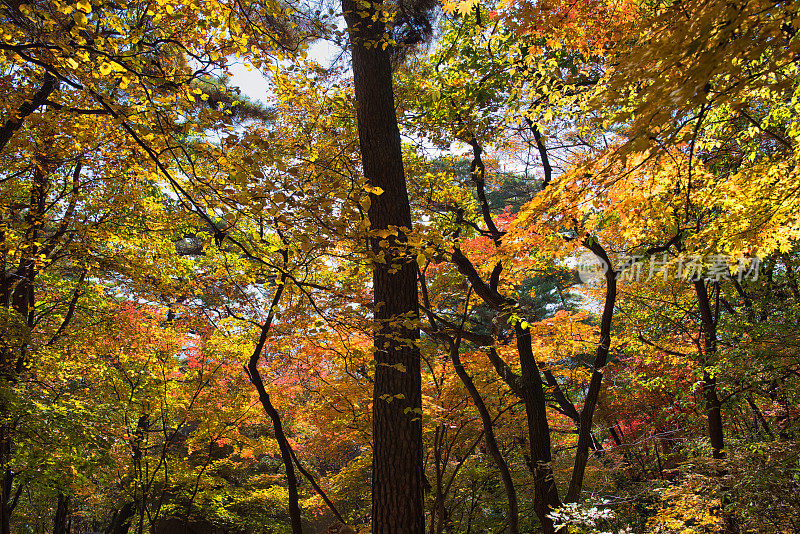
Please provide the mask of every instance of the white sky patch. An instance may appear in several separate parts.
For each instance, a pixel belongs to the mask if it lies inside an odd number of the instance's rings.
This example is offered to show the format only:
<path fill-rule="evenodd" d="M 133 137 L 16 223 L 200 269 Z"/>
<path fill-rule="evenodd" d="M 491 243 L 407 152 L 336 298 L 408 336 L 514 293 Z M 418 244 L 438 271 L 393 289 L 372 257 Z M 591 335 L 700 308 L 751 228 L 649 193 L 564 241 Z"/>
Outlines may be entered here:
<path fill-rule="evenodd" d="M 270 86 L 270 82 L 260 71 L 247 62 L 239 60 L 229 65 L 229 70 L 233 74 L 230 85 L 239 87 L 242 93 L 253 100 L 264 104 L 269 100 L 270 92 L 268 90 Z"/>
<path fill-rule="evenodd" d="M 267 104 L 271 94 L 270 87 L 271 83 L 269 79 L 263 75 L 261 71 L 243 59 L 235 59 L 229 65 L 229 70 L 233 74 L 230 85 L 238 87 L 244 95 L 255 101 Z M 310 45 L 307 52 L 307 57 L 317 62 L 325 68 L 329 68 L 343 57 L 343 51 L 340 47 L 328 40 L 318 40 Z"/>
<path fill-rule="evenodd" d="M 322 39 L 311 44 L 308 49 L 308 57 L 313 60 L 317 61 L 321 65 L 326 68 L 330 68 L 335 63 L 342 59 L 346 53 L 342 48 L 328 40 Z"/>

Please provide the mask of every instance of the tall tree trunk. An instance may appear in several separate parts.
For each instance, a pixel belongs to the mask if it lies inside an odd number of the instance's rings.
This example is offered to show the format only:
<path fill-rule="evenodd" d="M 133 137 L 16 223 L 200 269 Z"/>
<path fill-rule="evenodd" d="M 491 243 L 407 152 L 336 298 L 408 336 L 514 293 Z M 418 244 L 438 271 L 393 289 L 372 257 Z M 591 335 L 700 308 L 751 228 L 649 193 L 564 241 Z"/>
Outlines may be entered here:
<path fill-rule="evenodd" d="M 368 211 L 371 230 L 397 230 L 381 244 L 381 239 L 373 233 L 370 239 L 373 261 L 375 375 L 373 397 L 372 533 L 376 534 L 393 533 L 424 534 L 420 354 L 415 342 L 419 339 L 416 266 L 412 255 L 405 250 L 407 238 L 412 222 L 403 166 L 400 136 L 395 113 L 390 54 L 384 35 L 386 30 L 378 3 L 361 4 L 353 0 L 342 0 L 342 8 L 350 32 L 358 129 L 363 170 L 369 186 L 383 190 L 378 194 L 370 194 L 371 205 Z"/>
<path fill-rule="evenodd" d="M 136 511 L 136 505 L 132 502 L 126 502 L 117 513 L 115 513 L 109 526 L 105 531 L 106 534 L 127 534 L 129 530 Z"/>
<path fill-rule="evenodd" d="M 717 393 L 716 378 L 707 371 L 707 365 L 712 362 L 716 354 L 717 345 L 716 328 L 716 320 L 711 310 L 710 300 L 704 280 L 696 280 L 694 284 L 700 311 L 702 330 L 704 338 L 704 349 L 701 361 L 703 368 L 702 386 L 707 417 L 709 436 L 712 448 L 712 454 L 715 459 L 725 459 L 723 427 L 721 413 L 721 403 Z"/>

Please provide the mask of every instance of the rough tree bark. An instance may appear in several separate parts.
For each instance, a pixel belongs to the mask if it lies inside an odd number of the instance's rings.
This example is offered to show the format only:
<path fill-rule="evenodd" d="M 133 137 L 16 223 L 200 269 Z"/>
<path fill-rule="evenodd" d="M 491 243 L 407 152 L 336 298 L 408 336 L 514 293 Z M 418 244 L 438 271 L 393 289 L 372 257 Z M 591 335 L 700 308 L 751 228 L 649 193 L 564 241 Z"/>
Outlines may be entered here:
<path fill-rule="evenodd" d="M 358 129 L 363 170 L 369 186 L 383 190 L 378 194 L 370 194 L 371 203 L 368 213 L 371 230 L 397 230 L 381 246 L 379 237 L 373 234 L 370 239 L 373 263 L 375 373 L 373 399 L 372 533 L 376 534 L 393 533 L 424 534 L 420 354 L 415 342 L 419 337 L 416 268 L 413 258 L 405 249 L 406 235 L 412 224 L 403 166 L 400 137 L 395 112 L 389 45 L 384 41 L 385 27 L 378 4 L 361 4 L 353 0 L 342 0 L 342 9 L 350 32 Z"/>

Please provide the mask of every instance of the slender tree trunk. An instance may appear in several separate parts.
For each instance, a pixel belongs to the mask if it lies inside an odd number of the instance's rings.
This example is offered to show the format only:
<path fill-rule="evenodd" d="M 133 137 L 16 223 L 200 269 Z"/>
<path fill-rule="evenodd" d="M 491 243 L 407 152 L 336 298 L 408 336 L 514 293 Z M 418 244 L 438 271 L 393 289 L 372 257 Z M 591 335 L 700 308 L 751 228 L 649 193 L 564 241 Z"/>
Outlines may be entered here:
<path fill-rule="evenodd" d="M 436 478 L 434 488 L 435 492 L 429 528 L 429 534 L 441 534 L 443 530 L 444 520 L 443 468 L 442 463 L 442 443 L 446 431 L 444 425 L 439 425 L 435 428 L 433 450 L 435 476 Z"/>
<path fill-rule="evenodd" d="M 766 433 L 774 440 L 775 436 L 768 423 L 761 412 L 753 399 L 752 395 L 747 395 L 747 402 L 754 414 L 756 431 L 757 431 L 759 423 L 760 423 Z"/>
<path fill-rule="evenodd" d="M 623 458 L 623 462 L 628 465 L 633 464 L 633 460 L 627 446 L 625 445 L 619 424 L 619 422 L 615 422 L 614 425 L 609 427 L 609 433 L 616 447 L 622 447 L 621 451 Z"/>
<path fill-rule="evenodd" d="M 294 469 L 293 458 L 293 452 L 284 431 L 279 413 L 272 403 L 269 395 L 264 385 L 258 366 L 275 314 L 287 282 L 287 276 L 285 270 L 277 287 L 266 320 L 262 326 L 259 339 L 249 360 L 246 370 L 250 380 L 257 390 L 263 408 L 270 418 L 279 447 L 286 474 L 290 522 L 293 534 L 302 534 L 302 526 L 297 477 Z M 288 252 L 284 250 L 283 254 L 284 266 L 288 258 Z"/>
<path fill-rule="evenodd" d="M 342 524 L 346 524 L 346 519 L 341 514 L 334 504 L 320 486 L 314 477 L 302 464 L 297 457 L 293 449 L 290 448 L 290 452 L 294 462 L 298 470 L 307 480 L 315 491 L 323 500 L 329 509 Z"/>
<path fill-rule="evenodd" d="M 302 534 L 302 527 L 297 478 L 294 469 L 291 448 L 283 428 L 279 413 L 271 402 L 270 397 L 265 388 L 259 372 L 255 366 L 251 366 L 249 370 L 251 381 L 257 389 L 262 406 L 270 418 L 279 447 L 283 463 L 286 470 L 287 488 L 289 495 L 289 514 L 293 534 Z"/>
<path fill-rule="evenodd" d="M 584 243 L 591 251 L 606 264 L 606 291 L 604 307 L 601 321 L 600 338 L 596 353 L 591 379 L 579 420 L 579 436 L 573 469 L 566 498 L 566 502 L 578 502 L 581 492 L 592 439 L 591 426 L 602 383 L 603 369 L 607 362 L 610 349 L 611 337 L 611 327 L 617 292 L 616 272 L 611 268 L 610 261 L 605 251 L 596 241 Z"/>
<path fill-rule="evenodd" d="M 623 446 L 623 442 L 620 436 L 617 432 L 615 427 L 617 427 L 619 423 L 615 423 L 614 426 L 609 427 L 609 432 L 612 439 L 617 447 L 622 446 Z"/>
<path fill-rule="evenodd" d="M 22 333 L 18 331 L 23 326 L 29 331 L 34 325 L 35 279 L 37 275 L 36 259 L 39 252 L 38 240 L 44 220 L 48 182 L 48 174 L 46 168 L 37 161 L 33 172 L 33 182 L 31 187 L 29 209 L 26 219 L 27 226 L 24 238 L 25 252 L 14 274 L 10 276 L 5 272 L 5 261 L 6 243 L 2 242 L 3 262 L 3 272 L 0 281 L 0 305 L 11 308 L 11 314 L 17 321 L 2 326 L 14 330 L 9 332 L 0 331 L 0 388 L 14 387 L 25 367 L 29 348 Z M 0 486 L 0 534 L 9 534 L 12 509 L 12 498 L 13 475 L 10 468 L 13 452 L 14 428 L 10 421 L 10 414 L 4 400 L 0 405 L 0 475 L 2 479 Z M 3 128 L 8 127 L 14 120 L 10 119 Z M 1 233 L 0 239 L 5 239 L 5 233 Z"/>
<path fill-rule="evenodd" d="M 707 371 L 707 364 L 713 361 L 717 350 L 716 321 L 711 310 L 710 300 L 704 280 L 696 280 L 694 284 L 700 311 L 702 330 L 704 337 L 704 353 L 701 359 L 703 370 L 702 387 L 706 408 L 709 436 L 712 448 L 712 454 L 715 459 L 725 459 L 723 427 L 721 413 L 721 403 L 717 393 L 716 378 Z"/>
<path fill-rule="evenodd" d="M 453 343 L 451 350 L 451 357 L 457 374 L 468 391 L 481 417 L 485 435 L 485 442 L 497 468 L 500 472 L 507 499 L 509 527 L 510 534 L 519 534 L 519 517 L 517 496 L 516 491 L 510 471 L 499 449 L 494 432 L 493 421 L 483 400 L 469 375 L 466 371 L 460 359 L 458 343 Z"/>
<path fill-rule="evenodd" d="M 393 533 L 423 534 L 425 518 L 423 491 L 420 357 L 416 342 L 419 337 L 416 268 L 413 257 L 406 250 L 406 237 L 412 225 L 402 159 L 400 136 L 396 119 L 389 48 L 383 37 L 386 29 L 377 4 L 361 4 L 353 0 L 341 0 L 344 16 L 350 31 L 358 128 L 363 170 L 369 186 L 382 190 L 370 192 L 371 203 L 368 212 L 371 231 L 387 230 L 392 233 L 384 240 L 373 233 L 370 239 L 373 261 L 375 375 L 373 397 L 372 533 L 377 534 Z"/>
<path fill-rule="evenodd" d="M 701 280 L 695 280 L 694 285 L 700 311 L 702 331 L 704 338 L 703 354 L 700 362 L 703 368 L 702 384 L 708 423 L 708 429 L 713 458 L 720 460 L 726 458 L 726 454 L 724 446 L 724 432 L 721 411 L 722 404 L 717 393 L 716 378 L 708 372 L 707 364 L 715 362 L 717 349 L 717 334 L 716 330 L 718 317 L 712 313 L 711 304 L 705 282 Z M 725 532 L 738 532 L 738 527 L 735 515 L 724 512 Z M 724 508 L 731 502 L 727 493 L 728 488 L 723 486 L 722 504 Z M 726 471 L 721 469 L 718 473 L 721 477 Z M 717 301 L 719 298 L 719 289 L 717 285 Z"/>

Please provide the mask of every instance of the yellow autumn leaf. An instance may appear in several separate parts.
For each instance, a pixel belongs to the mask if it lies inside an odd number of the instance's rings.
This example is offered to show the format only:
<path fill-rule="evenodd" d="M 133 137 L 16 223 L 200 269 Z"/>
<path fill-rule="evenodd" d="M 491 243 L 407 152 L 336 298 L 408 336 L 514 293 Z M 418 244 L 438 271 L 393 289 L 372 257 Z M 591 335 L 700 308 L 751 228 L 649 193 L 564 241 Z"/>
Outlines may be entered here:
<path fill-rule="evenodd" d="M 475 5 L 477 5 L 477 1 L 473 0 L 466 0 L 458 3 L 458 12 L 462 15 L 466 15 L 470 13 Z"/>
<path fill-rule="evenodd" d="M 562 48 L 562 44 L 560 40 L 548 38 L 546 41 L 547 46 L 554 49 L 560 49 Z"/>

